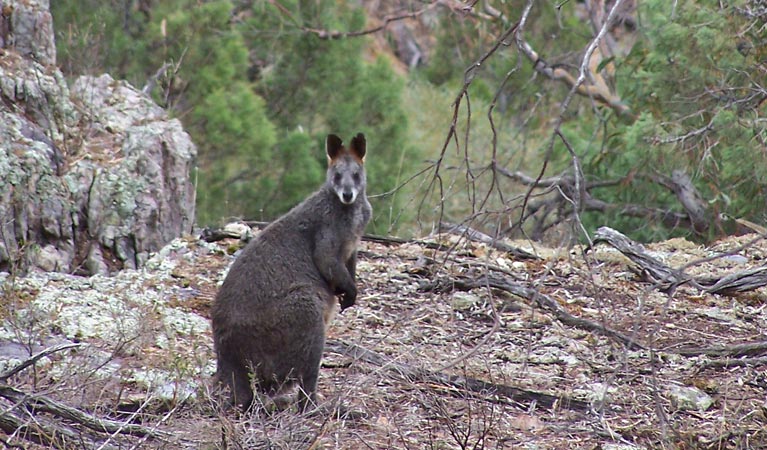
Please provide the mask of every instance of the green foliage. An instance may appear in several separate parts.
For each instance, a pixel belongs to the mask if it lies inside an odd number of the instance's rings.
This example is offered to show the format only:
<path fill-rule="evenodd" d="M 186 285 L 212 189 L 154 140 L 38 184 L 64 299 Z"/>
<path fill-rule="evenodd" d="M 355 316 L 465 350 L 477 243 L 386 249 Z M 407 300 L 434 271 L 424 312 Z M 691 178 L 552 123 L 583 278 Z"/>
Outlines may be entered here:
<path fill-rule="evenodd" d="M 276 188 L 272 199 L 262 206 L 267 216 L 272 217 L 285 211 L 299 203 L 305 197 L 307 193 L 317 189 L 324 181 L 326 159 L 323 152 L 317 149 L 324 149 L 324 142 L 320 139 L 314 139 L 306 133 L 299 130 L 287 134 L 277 145 L 274 152 L 275 156 L 272 164 L 281 168 L 281 173 L 275 175 Z"/>
<path fill-rule="evenodd" d="M 323 40 L 300 27 L 344 31 L 364 28 L 366 20 L 362 10 L 349 1 L 283 1 L 280 6 L 258 1 L 247 7 L 228 1 L 173 0 L 154 4 L 146 11 L 137 11 L 133 2 L 77 0 L 73 2 L 54 2 L 52 7 L 57 29 L 60 55 L 72 74 L 82 73 L 80 68 L 87 59 L 99 70 L 107 71 L 140 87 L 166 62 L 171 67 L 153 96 L 181 119 L 198 146 L 199 159 L 197 220 L 202 225 L 214 224 L 233 217 L 271 219 L 286 211 L 322 184 L 324 177 L 324 137 L 331 132 L 348 139 L 359 131 L 365 133 L 370 144 L 369 193 L 392 191 L 400 178 L 401 166 L 391 164 L 415 149 L 406 145 L 407 122 L 400 105 L 403 84 L 382 59 L 366 61 L 364 38 Z M 396 208 L 394 196 L 385 196 L 374 201 L 375 210 Z M 92 41 L 110 43 L 95 54 L 87 49 Z M 393 224 L 376 216 L 377 231 L 388 230 Z"/>
<path fill-rule="evenodd" d="M 297 32 L 277 17 L 274 8 L 264 7 L 250 18 L 247 34 L 251 40 L 258 40 L 261 45 L 254 49 L 256 61 L 260 61 L 258 89 L 271 106 L 271 119 L 280 126 L 292 129 L 299 126 L 315 138 L 315 142 L 323 142 L 327 133 L 337 134 L 347 141 L 358 132 L 363 132 L 368 142 L 368 193 L 373 195 L 374 218 L 370 229 L 375 232 L 388 232 L 398 225 L 387 218 L 386 212 L 399 209 L 397 197 L 392 195 L 374 196 L 392 191 L 402 180 L 402 159 L 416 157 L 416 148 L 406 145 L 407 120 L 401 105 L 403 83 L 393 72 L 386 61 L 380 58 L 368 63 L 364 60 L 365 40 L 360 38 L 327 40 Z M 345 32 L 363 28 L 365 21 L 360 9 L 350 7 L 344 2 L 322 1 L 318 2 L 295 2 L 287 6 L 296 14 L 290 22 L 297 21 L 313 28 Z M 292 166 L 282 166 L 281 171 L 287 175 L 300 168 L 291 160 Z M 314 149 L 318 158 L 325 158 L 320 145 Z M 284 182 L 280 184 L 286 189 L 299 184 Z M 273 30 L 286 30 L 275 35 Z"/>
<path fill-rule="evenodd" d="M 132 13 L 129 3 L 122 0 L 82 0 L 74 2 L 51 2 L 51 10 L 53 14 L 56 37 L 58 63 L 67 74 L 99 74 L 107 68 L 121 74 L 133 73 L 134 67 L 148 65 L 148 41 L 137 39 L 147 30 L 145 17 Z M 135 83 L 138 79 L 128 79 Z"/>
<path fill-rule="evenodd" d="M 264 103 L 245 82 L 235 82 L 226 89 L 216 89 L 203 98 L 200 104 L 191 114 L 191 120 L 199 125 L 197 143 L 205 152 L 200 154 L 201 168 L 198 186 L 198 222 L 211 223 L 231 217 L 251 217 L 256 209 L 252 205 L 263 205 L 263 200 L 260 193 L 267 192 L 272 185 L 269 170 L 270 155 L 276 140 L 274 126 L 266 117 Z"/>
<path fill-rule="evenodd" d="M 616 183 L 594 190 L 592 196 L 619 207 L 583 216 L 589 230 L 607 224 L 644 240 L 691 234 L 687 229 L 673 229 L 657 221 L 622 215 L 622 206 L 645 206 L 648 210 L 684 212 L 674 194 L 655 180 L 681 169 L 689 174 L 709 206 L 713 226 L 708 238 L 729 230 L 722 214 L 761 223 L 767 218 L 767 151 L 767 122 L 764 118 L 764 62 L 767 58 L 762 26 L 734 9 L 743 2 L 639 1 L 637 40 L 628 56 L 617 54 L 598 68 L 616 68 L 613 80 L 620 98 L 635 114 L 634 120 L 617 119 L 607 108 L 579 95 L 570 103 L 560 130 L 569 147 L 551 132 L 570 87 L 534 72 L 532 63 L 516 49 L 512 38 L 473 72 L 467 98 L 463 96 L 455 128 L 459 136 L 449 141 L 447 155 L 439 155 L 453 122 L 453 101 L 465 81 L 466 68 L 489 51 L 497 38 L 519 20 L 527 0 L 511 0 L 492 4 L 504 15 L 500 20 L 439 10 L 431 24 L 436 43 L 425 66 L 410 73 L 407 79 L 397 75 L 367 37 L 322 39 L 316 29 L 342 33 L 366 28 L 364 10 L 353 0 L 291 0 L 255 2 L 173 0 L 152 3 L 148 11 L 134 9 L 143 2 L 77 0 L 52 3 L 61 64 L 72 73 L 107 71 L 141 86 L 166 62 L 172 67 L 152 95 L 182 120 L 199 147 L 198 222 L 204 226 L 232 216 L 269 220 L 284 212 L 322 184 L 325 168 L 324 137 L 332 132 L 347 140 L 362 131 L 369 142 L 368 177 L 375 213 L 371 232 L 387 233 L 424 212 L 414 195 L 426 182 L 395 190 L 427 161 L 443 157 L 443 192 L 427 192 L 427 221 L 440 202 L 448 219 L 457 221 L 474 214 L 486 191 L 485 210 L 498 212 L 493 220 L 511 222 L 516 200 L 527 188 L 486 170 L 492 164 L 537 175 L 547 157 L 545 177 L 573 171 L 571 150 L 579 158 L 587 181 L 611 180 Z M 581 2 L 535 2 L 522 35 L 549 65 L 575 71 L 593 31 L 584 19 Z M 493 105 L 491 129 L 486 112 Z"/>
<path fill-rule="evenodd" d="M 737 49 L 738 44 L 752 49 L 760 39 L 743 16 L 713 3 L 687 1 L 678 3 L 674 15 L 670 14 L 668 1 L 648 0 L 639 5 L 645 39 L 637 44 L 618 70 L 624 98 L 636 111 L 643 111 L 635 123 L 624 126 L 616 124 L 609 157 L 599 163 L 609 162 L 610 171 L 617 175 L 634 171 L 640 175 L 668 174 L 675 169 L 682 169 L 691 175 L 697 188 L 709 202 L 714 222 L 710 236 L 729 231 L 726 223 L 719 223 L 720 214 L 763 222 L 767 215 L 764 199 L 767 194 L 767 187 L 761 173 L 767 165 L 767 157 L 757 137 L 767 135 L 767 125 L 759 119 L 758 96 L 754 96 L 754 81 L 760 79 L 757 54 L 745 55 Z M 682 212 L 676 199 L 657 184 L 632 182 L 621 195 L 626 203 L 653 204 Z M 663 237 L 665 232 L 642 232 L 643 221 L 616 218 L 624 228 L 639 230 L 638 237 L 651 238 Z"/>

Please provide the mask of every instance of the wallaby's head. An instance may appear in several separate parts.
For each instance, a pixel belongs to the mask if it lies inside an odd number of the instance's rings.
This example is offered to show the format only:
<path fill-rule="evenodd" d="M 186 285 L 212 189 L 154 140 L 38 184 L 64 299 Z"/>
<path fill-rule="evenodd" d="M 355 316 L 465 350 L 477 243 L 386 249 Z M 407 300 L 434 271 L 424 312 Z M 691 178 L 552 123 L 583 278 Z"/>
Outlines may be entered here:
<path fill-rule="evenodd" d="M 343 144 L 342 140 L 337 136 L 332 134 L 328 135 L 326 142 L 326 149 L 328 160 L 327 182 L 343 204 L 349 205 L 354 203 L 359 193 L 364 192 L 366 181 L 364 166 L 364 159 L 366 151 L 366 142 L 363 133 L 358 133 L 351 141 L 348 150 Z"/>

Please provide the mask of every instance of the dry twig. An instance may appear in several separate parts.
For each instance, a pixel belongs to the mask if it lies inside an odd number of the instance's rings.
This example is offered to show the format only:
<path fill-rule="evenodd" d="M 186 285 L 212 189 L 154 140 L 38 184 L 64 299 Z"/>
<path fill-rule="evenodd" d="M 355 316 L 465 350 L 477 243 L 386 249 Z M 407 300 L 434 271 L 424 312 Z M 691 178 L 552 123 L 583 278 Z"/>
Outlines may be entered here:
<path fill-rule="evenodd" d="M 11 377 L 17 374 L 26 368 L 36 363 L 40 359 L 57 352 L 82 346 L 84 344 L 78 343 L 68 343 L 50 347 L 36 354 L 14 367 L 1 374 L 0 375 L 0 382 L 5 382 Z"/>

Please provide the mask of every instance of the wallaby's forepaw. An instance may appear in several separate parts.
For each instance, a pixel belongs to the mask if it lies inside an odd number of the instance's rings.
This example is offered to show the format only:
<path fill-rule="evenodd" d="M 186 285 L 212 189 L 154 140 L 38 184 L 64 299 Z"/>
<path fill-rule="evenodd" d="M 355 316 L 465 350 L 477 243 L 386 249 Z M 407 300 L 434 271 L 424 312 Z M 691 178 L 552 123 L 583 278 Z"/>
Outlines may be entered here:
<path fill-rule="evenodd" d="M 340 301 L 341 311 L 354 305 L 356 301 L 357 291 L 356 287 L 353 287 L 353 289 L 347 291 L 342 294 Z"/>

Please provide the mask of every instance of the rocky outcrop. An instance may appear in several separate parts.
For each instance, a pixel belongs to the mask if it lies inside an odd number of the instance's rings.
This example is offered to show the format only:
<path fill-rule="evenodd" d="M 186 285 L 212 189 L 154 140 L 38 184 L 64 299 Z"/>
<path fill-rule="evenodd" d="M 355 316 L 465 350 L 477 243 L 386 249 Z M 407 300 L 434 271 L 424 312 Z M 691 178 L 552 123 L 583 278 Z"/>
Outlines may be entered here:
<path fill-rule="evenodd" d="M 47 1 L 13 1 L 1 0 L 0 33 L 0 270 L 12 271 L 34 266 L 44 270 L 92 274 L 140 266 L 154 252 L 175 237 L 190 230 L 194 219 L 194 189 L 189 179 L 197 149 L 177 119 L 172 119 L 146 96 L 126 83 L 104 75 L 98 77 L 84 76 L 74 81 L 70 89 L 60 71 L 56 68 L 51 19 Z"/>
<path fill-rule="evenodd" d="M 54 65 L 56 61 L 56 51 L 54 37 L 52 16 L 49 10 L 49 0 L 1 0 L 0 5 L 0 49 L 12 49 L 22 57 L 32 59 L 44 65 Z"/>

